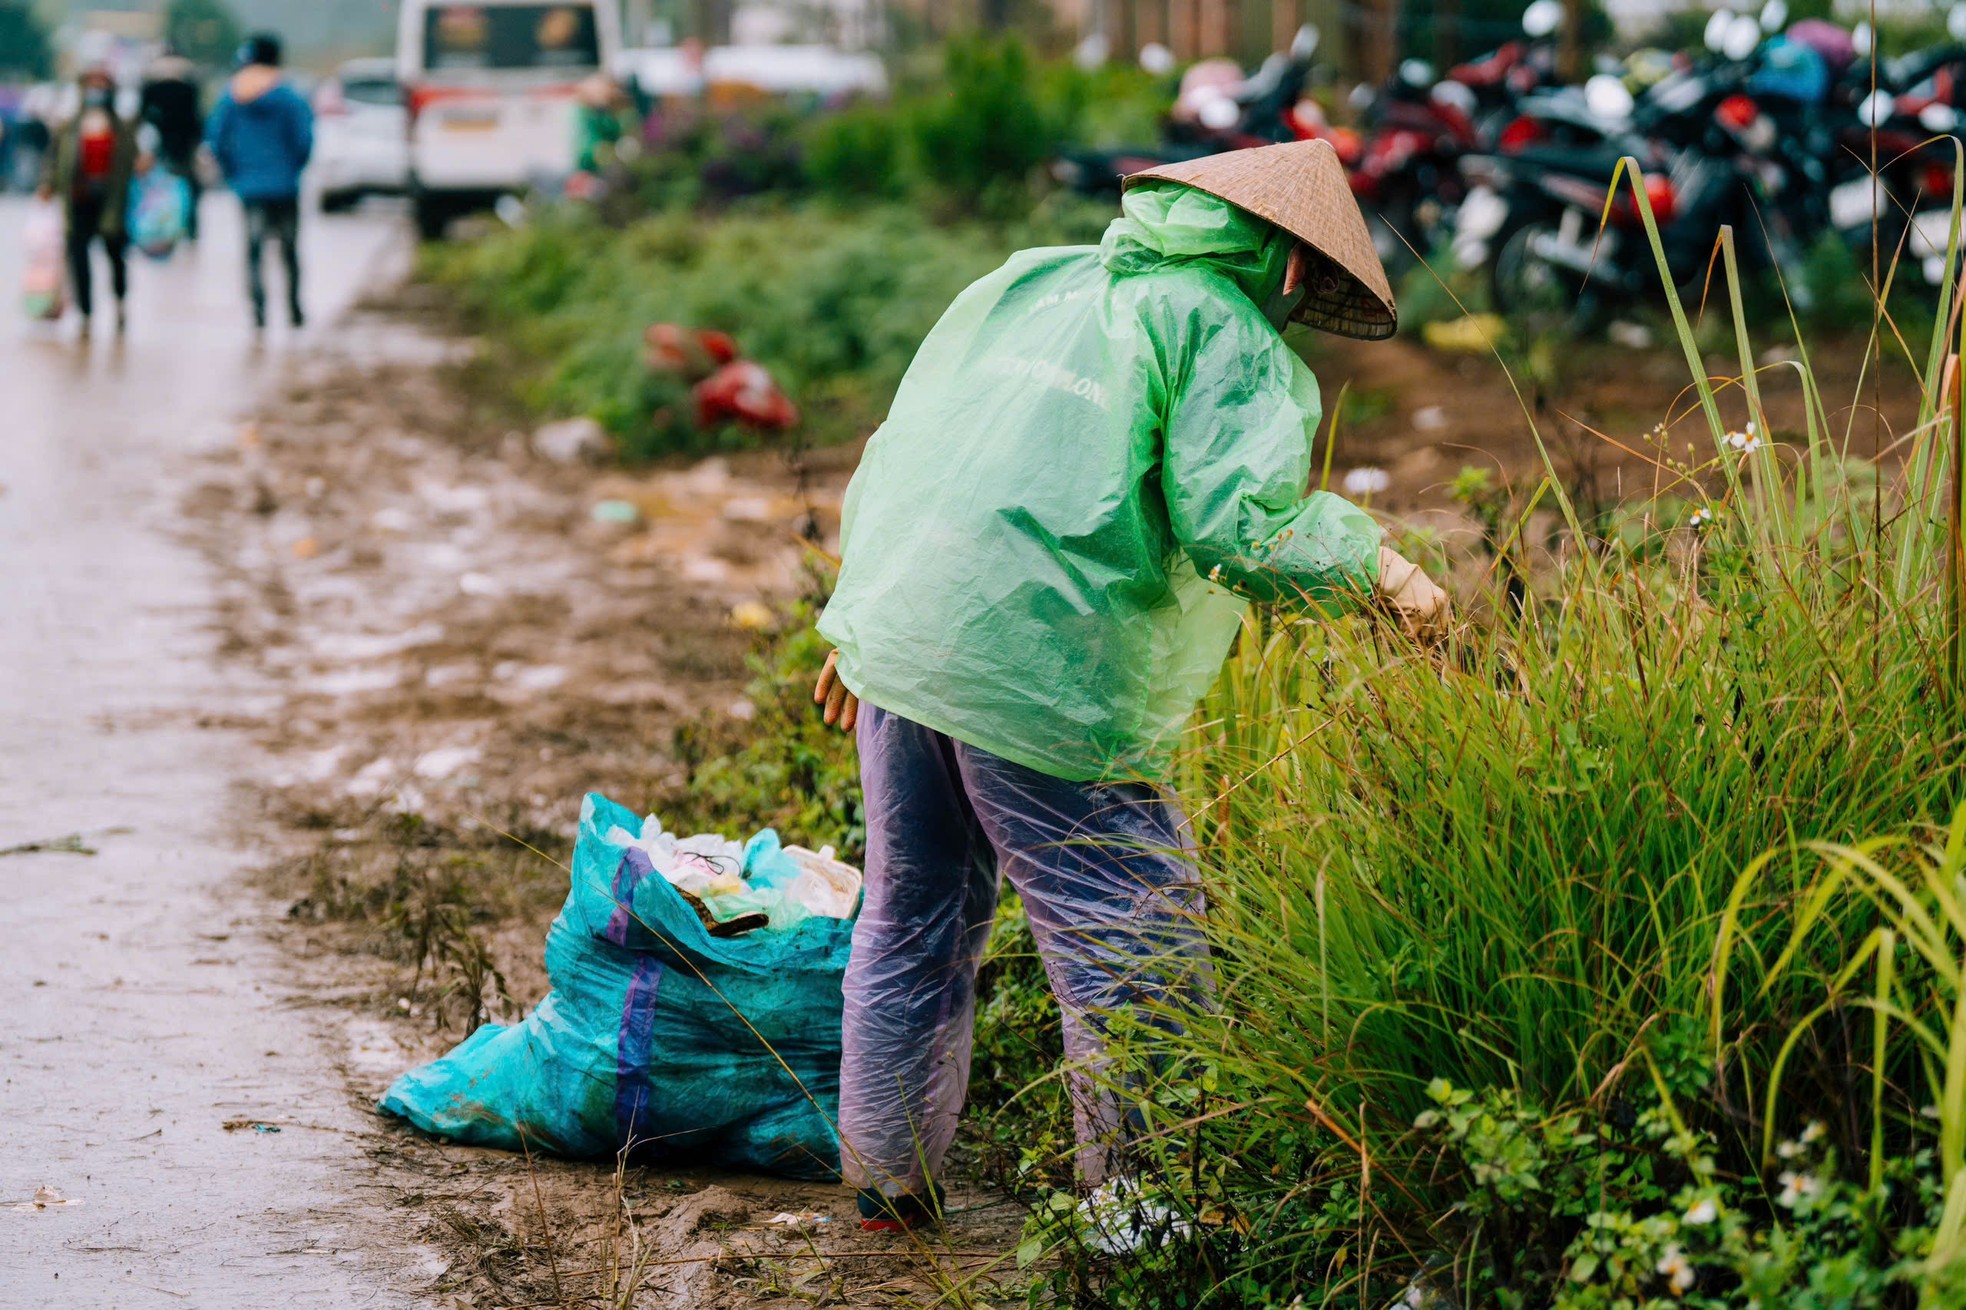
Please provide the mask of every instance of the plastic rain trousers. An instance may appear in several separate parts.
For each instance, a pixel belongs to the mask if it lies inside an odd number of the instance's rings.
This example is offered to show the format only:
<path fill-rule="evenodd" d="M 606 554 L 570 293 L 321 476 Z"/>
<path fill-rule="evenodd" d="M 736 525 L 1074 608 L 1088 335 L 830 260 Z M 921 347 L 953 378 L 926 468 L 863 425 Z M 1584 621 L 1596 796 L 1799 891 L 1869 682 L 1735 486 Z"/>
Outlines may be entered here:
<path fill-rule="evenodd" d="M 1193 1006 L 1206 989 L 1207 952 L 1200 933 L 1202 898 L 1184 818 L 1162 793 L 1146 783 L 1072 783 L 1016 764 L 878 708 L 864 706 L 857 733 L 869 820 L 865 894 L 844 982 L 845 1014 L 841 1076 L 841 1164 L 848 1183 L 896 1194 L 924 1194 L 953 1138 L 969 1075 L 977 971 L 997 906 L 1000 869 L 1020 894 L 1063 1017 L 1081 1175 L 1091 1184 L 1120 1173 L 1133 1116 L 1098 1064 L 1105 1016 L 1129 1004 L 1152 1003 L 1139 1017 L 1166 1025 L 1169 1011 Z"/>
<path fill-rule="evenodd" d="M 1263 313 L 1281 290 L 1291 240 L 1270 224 L 1201 191 L 1170 183 L 1131 190 L 1100 246 L 1026 250 L 963 292 L 924 342 L 850 486 L 844 510 L 841 575 L 819 630 L 841 650 L 840 675 L 860 698 L 1034 769 L 1072 781 L 1162 775 L 1173 738 L 1219 670 L 1243 614 L 1243 598 L 1334 603 L 1370 593 L 1381 535 L 1368 515 L 1330 493 L 1305 494 L 1321 405 L 1315 380 Z"/>

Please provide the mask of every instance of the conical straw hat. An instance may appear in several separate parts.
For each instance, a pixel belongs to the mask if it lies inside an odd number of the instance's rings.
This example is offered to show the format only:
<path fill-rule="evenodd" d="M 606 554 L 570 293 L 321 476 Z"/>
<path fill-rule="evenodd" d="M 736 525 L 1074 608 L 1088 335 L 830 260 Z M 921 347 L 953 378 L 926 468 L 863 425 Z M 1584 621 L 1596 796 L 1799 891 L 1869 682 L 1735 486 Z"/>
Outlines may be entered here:
<path fill-rule="evenodd" d="M 1324 255 L 1329 264 L 1311 270 L 1306 298 L 1293 317 L 1314 327 L 1353 338 L 1380 339 L 1394 335 L 1398 322 L 1389 283 L 1336 152 L 1327 141 L 1309 140 L 1233 151 L 1137 172 L 1123 179 L 1126 189 L 1155 178 L 1185 184 L 1218 197 L 1277 225 Z"/>

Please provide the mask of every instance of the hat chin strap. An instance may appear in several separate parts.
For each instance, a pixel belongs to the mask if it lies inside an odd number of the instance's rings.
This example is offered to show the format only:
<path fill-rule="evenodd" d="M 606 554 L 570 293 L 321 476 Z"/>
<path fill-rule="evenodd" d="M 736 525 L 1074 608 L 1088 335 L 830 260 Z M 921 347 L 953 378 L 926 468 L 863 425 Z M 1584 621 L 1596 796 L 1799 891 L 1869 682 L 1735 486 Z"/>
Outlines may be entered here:
<path fill-rule="evenodd" d="M 1303 285 L 1292 287 L 1287 283 L 1274 291 L 1262 309 L 1263 315 L 1280 334 L 1306 300 L 1307 290 Z"/>

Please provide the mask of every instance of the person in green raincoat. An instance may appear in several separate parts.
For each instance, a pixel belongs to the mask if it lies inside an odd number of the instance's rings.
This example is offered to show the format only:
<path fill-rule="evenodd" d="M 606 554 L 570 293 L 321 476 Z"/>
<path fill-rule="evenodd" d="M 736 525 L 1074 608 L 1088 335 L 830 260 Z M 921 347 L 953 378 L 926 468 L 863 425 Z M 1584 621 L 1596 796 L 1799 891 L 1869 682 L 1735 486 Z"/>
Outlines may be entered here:
<path fill-rule="evenodd" d="M 1144 1000 L 1140 1015 L 1167 1015 L 1207 990 L 1200 894 L 1186 822 L 1161 785 L 1176 737 L 1220 669 L 1250 600 L 1340 609 L 1375 599 L 1418 636 L 1436 631 L 1447 617 L 1446 594 L 1385 545 L 1371 516 L 1327 491 L 1306 492 L 1321 406 L 1317 381 L 1280 335 L 1291 319 L 1359 338 L 1391 336 L 1397 321 L 1386 279 L 1334 151 L 1321 141 L 1237 151 L 1131 176 L 1100 246 L 1026 250 L 961 293 L 924 342 L 846 492 L 838 584 L 818 629 L 835 646 L 815 693 L 828 721 L 858 732 L 868 836 L 865 894 L 848 967 L 841 1091 L 842 1167 L 868 1228 L 907 1227 L 938 1212 L 936 1173 L 952 1138 L 967 1084 L 976 973 L 997 905 L 999 872 L 1019 891 L 1064 1018 L 1082 1179 L 1099 1214 L 1130 1206 L 1123 1242 L 1141 1236 L 1140 1205 L 1128 1199 L 1130 1108 L 1094 1078 L 1106 1016 Z"/>

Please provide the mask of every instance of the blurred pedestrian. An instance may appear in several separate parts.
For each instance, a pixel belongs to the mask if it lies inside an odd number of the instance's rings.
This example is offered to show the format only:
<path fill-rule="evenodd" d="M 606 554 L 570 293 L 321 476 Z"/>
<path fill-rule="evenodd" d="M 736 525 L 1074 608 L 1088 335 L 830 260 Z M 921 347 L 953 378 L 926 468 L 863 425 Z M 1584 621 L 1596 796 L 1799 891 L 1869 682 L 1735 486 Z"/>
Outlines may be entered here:
<path fill-rule="evenodd" d="M 279 242 L 285 272 L 290 324 L 303 326 L 298 243 L 301 175 L 312 153 L 314 116 L 306 101 L 285 80 L 281 71 L 282 49 L 278 36 L 262 32 L 249 38 L 240 51 L 240 66 L 207 123 L 206 139 L 226 180 L 243 205 L 246 221 L 246 265 L 249 294 L 257 328 L 266 326 L 266 294 L 262 270 L 264 245 L 270 236 Z"/>
<path fill-rule="evenodd" d="M 613 162 L 619 143 L 624 135 L 621 114 L 623 99 L 619 86 L 610 75 L 600 73 L 583 80 L 578 87 L 575 120 L 575 168 L 577 172 L 602 175 Z"/>
<path fill-rule="evenodd" d="M 38 195 L 43 199 L 58 199 L 63 207 L 69 275 L 85 339 L 92 333 L 94 304 L 91 247 L 99 242 L 109 263 L 118 334 L 126 328 L 127 267 L 125 217 L 130 182 L 137 165 L 138 149 L 134 124 L 117 114 L 115 82 L 106 67 L 98 65 L 85 69 L 78 78 L 78 112 L 55 132 L 46 153 Z"/>
<path fill-rule="evenodd" d="M 167 45 L 162 55 L 146 68 L 140 98 L 139 118 L 157 132 L 157 157 L 168 170 L 185 180 L 190 192 L 185 215 L 185 237 L 194 242 L 198 239 L 198 208 L 201 190 L 196 165 L 196 152 L 203 138 L 204 125 L 196 66 L 177 52 L 175 47 Z"/>
<path fill-rule="evenodd" d="M 24 191 L 33 189 L 44 168 L 53 137 L 53 105 L 58 96 L 58 89 L 52 83 L 42 83 L 29 88 L 23 98 L 13 133 L 13 178 Z"/>

